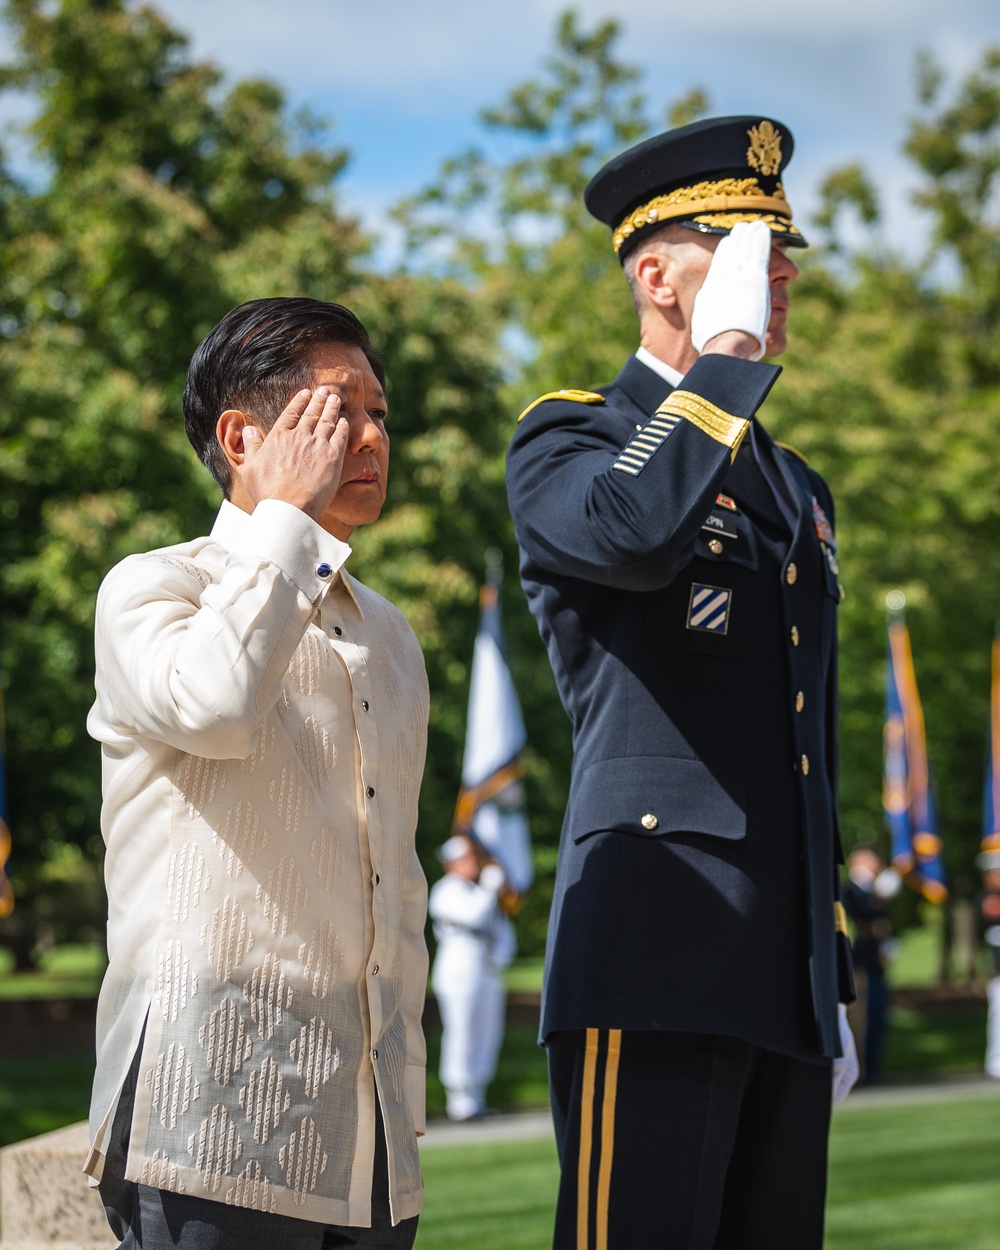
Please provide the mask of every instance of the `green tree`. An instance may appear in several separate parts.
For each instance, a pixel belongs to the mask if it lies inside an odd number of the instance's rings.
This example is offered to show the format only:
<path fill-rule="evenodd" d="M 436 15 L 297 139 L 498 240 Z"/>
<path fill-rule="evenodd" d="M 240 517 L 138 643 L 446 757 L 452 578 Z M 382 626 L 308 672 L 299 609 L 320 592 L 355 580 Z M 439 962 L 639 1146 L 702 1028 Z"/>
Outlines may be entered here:
<path fill-rule="evenodd" d="M 176 541 L 210 520 L 215 489 L 194 461 L 179 419 L 179 397 L 192 347 L 227 308 L 250 295 L 277 290 L 339 292 L 350 286 L 360 235 L 337 211 L 329 186 L 346 157 L 324 143 L 311 122 L 288 122 L 280 93 L 266 83 L 243 82 L 222 96 L 218 71 L 190 60 L 185 41 L 150 8 L 130 9 L 118 0 L 66 0 L 55 7 L 32 0 L 12 0 L 4 13 L 16 39 L 17 59 L 0 70 L 0 89 L 31 92 L 38 110 L 28 130 L 37 164 L 29 187 L 3 176 L 1 331 L 5 340 L 0 385 L 0 503 L 2 511 L 2 668 L 7 689 L 9 790 L 15 849 L 11 867 L 19 904 L 5 928 L 25 961 L 42 923 L 64 936 L 99 918 L 98 759 L 83 725 L 93 692 L 92 627 L 94 595 L 105 569 L 129 551 Z"/>
<path fill-rule="evenodd" d="M 408 274 L 385 279 L 366 270 L 366 237 L 338 207 L 332 184 L 347 159 L 312 118 L 288 116 L 280 91 L 266 82 L 241 82 L 224 91 L 216 68 L 191 61 L 186 41 L 152 9 L 113 0 L 12 0 L 5 13 L 16 39 L 17 59 L 0 71 L 0 88 L 30 91 L 39 109 L 30 127 L 38 174 L 29 187 L 0 172 L 0 326 L 5 348 L 0 366 L 0 622 L 8 727 L 8 768 L 17 909 L 0 931 L 27 961 L 40 934 L 64 938 L 97 928 L 101 916 L 98 752 L 84 730 L 93 691 L 92 623 L 95 593 L 103 573 L 123 555 L 205 531 L 217 503 L 217 490 L 191 454 L 180 420 L 180 397 L 190 352 L 221 315 L 245 298 L 300 293 L 345 302 L 366 320 L 389 361 L 393 471 L 385 526 L 359 538 L 353 569 L 404 603 L 427 651 L 435 694 L 431 763 L 420 823 L 427 856 L 446 833 L 457 788 L 464 723 L 465 664 L 471 652 L 483 548 L 504 539 L 498 356 L 489 319 L 457 284 Z"/>
<path fill-rule="evenodd" d="M 924 223 L 925 254 L 914 258 L 884 245 L 876 189 L 857 166 L 829 175 L 818 224 L 832 246 L 806 269 L 794 292 L 794 335 L 785 373 L 767 408 L 776 432 L 803 448 L 833 483 L 838 504 L 841 564 L 847 596 L 842 609 L 842 823 L 848 844 L 880 836 L 881 695 L 885 645 L 885 594 L 895 586 L 905 590 L 950 876 L 959 895 L 972 889 L 972 862 L 979 839 L 991 637 L 999 609 L 1000 535 L 991 453 L 1000 433 L 1000 366 L 995 330 L 1000 288 L 1000 231 L 996 195 L 1000 153 L 1000 52 L 991 49 L 945 100 L 943 78 L 926 58 L 919 68 L 920 109 L 905 145 L 920 181 L 914 198 Z M 853 252 L 840 245 L 838 226 L 848 211 L 872 228 Z"/>

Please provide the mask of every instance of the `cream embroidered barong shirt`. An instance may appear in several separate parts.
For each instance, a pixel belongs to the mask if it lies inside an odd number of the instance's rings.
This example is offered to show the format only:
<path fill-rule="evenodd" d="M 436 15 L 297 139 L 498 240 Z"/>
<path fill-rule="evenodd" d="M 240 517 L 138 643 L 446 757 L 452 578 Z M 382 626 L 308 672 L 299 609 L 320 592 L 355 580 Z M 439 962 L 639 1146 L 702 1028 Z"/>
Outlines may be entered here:
<path fill-rule="evenodd" d="M 423 936 L 427 887 L 414 848 L 418 792 L 425 754 L 428 695 L 423 660 L 415 637 L 398 609 L 341 571 L 351 550 L 290 504 L 263 500 L 250 515 L 224 502 L 210 537 L 126 559 L 107 575 L 96 610 L 97 698 L 87 728 L 103 745 L 109 964 L 98 1009 L 98 1063 L 92 1104 L 90 1174 L 98 1179 L 121 1087 L 145 1028 L 126 1176 L 146 1185 L 329 1224 L 370 1226 L 375 1104 L 380 1101 L 387 1137 L 392 1221 L 417 1215 L 423 1201 L 416 1140 L 424 1125 L 425 1048 L 420 1023 L 428 967 Z"/>

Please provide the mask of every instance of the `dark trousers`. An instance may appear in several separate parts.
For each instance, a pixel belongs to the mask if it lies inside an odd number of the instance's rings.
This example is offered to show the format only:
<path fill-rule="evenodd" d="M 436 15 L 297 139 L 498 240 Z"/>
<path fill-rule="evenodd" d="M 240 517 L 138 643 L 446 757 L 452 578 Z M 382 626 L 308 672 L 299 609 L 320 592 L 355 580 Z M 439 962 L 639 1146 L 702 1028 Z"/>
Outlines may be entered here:
<path fill-rule="evenodd" d="M 372 1228 L 334 1226 L 233 1206 L 211 1200 L 147 1187 L 124 1179 L 124 1175 L 139 1058 L 138 1052 L 118 1103 L 99 1191 L 113 1232 L 120 1240 L 120 1250 L 247 1250 L 251 1247 L 264 1247 L 268 1250 L 340 1250 L 351 1247 L 361 1250 L 411 1250 L 416 1236 L 418 1216 L 391 1225 L 389 1206 L 387 1148 L 381 1114 L 376 1098 L 376 1137 L 372 1197 Z"/>
<path fill-rule="evenodd" d="M 730 1038 L 699 1034 L 589 1029 L 557 1032 L 547 1039 L 551 1098 L 561 1170 L 554 1241 L 555 1250 L 817 1250 L 822 1248 L 831 1099 L 831 1064 L 803 1062 Z"/>

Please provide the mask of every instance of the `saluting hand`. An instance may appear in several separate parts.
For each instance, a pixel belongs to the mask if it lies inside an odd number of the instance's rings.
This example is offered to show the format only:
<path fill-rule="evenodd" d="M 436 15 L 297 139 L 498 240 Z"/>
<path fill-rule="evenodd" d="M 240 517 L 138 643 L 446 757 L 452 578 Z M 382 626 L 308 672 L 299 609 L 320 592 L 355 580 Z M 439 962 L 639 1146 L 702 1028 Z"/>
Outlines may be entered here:
<path fill-rule="evenodd" d="M 304 388 L 295 395 L 266 434 L 248 423 L 243 428 L 244 457 L 241 474 L 244 490 L 254 505 L 264 499 L 278 499 L 292 504 L 317 521 L 335 496 L 339 487 L 349 439 L 349 422 L 341 413 L 341 397 L 325 386 L 313 391 Z"/>
<path fill-rule="evenodd" d="M 692 346 L 701 354 L 709 344 L 709 350 L 756 360 L 764 356 L 766 336 L 771 314 L 771 302 L 769 270 L 772 242 L 771 232 L 763 221 L 737 223 L 718 244 L 704 282 L 695 299 L 691 323 Z M 712 342 L 725 333 L 728 340 Z M 727 332 L 741 332 L 730 337 Z"/>

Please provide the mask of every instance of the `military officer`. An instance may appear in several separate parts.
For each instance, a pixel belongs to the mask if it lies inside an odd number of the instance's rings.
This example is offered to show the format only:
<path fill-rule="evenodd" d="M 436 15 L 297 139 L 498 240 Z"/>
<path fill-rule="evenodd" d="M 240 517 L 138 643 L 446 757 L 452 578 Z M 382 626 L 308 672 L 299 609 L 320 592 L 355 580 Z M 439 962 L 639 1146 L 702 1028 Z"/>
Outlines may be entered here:
<path fill-rule="evenodd" d="M 781 183 L 794 143 L 786 125 L 748 115 L 704 120 L 642 142 L 601 168 L 584 192 L 588 210 L 608 225 L 637 309 L 641 345 L 610 386 L 545 395 L 523 413 L 508 454 L 508 493 L 521 553 L 521 576 L 574 731 L 574 762 L 551 913 L 542 1017 L 561 1167 L 554 1247 L 801 1250 L 822 1246 L 830 1098 L 844 1094 L 857 1074 L 842 1004 L 854 997 L 837 867 L 841 861 L 836 812 L 836 619 L 840 592 L 832 500 L 823 479 L 798 455 L 774 442 L 756 415 L 781 370 L 761 359 L 784 351 L 795 248 L 805 247 Z"/>

